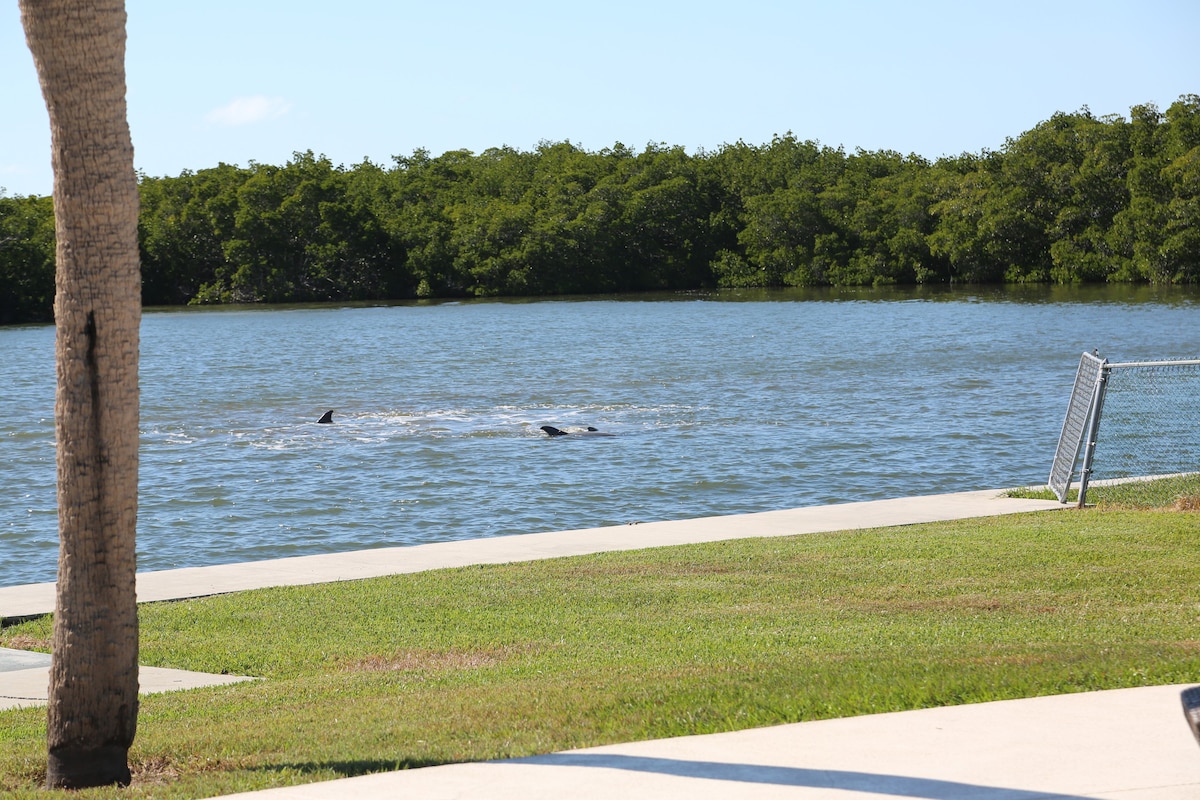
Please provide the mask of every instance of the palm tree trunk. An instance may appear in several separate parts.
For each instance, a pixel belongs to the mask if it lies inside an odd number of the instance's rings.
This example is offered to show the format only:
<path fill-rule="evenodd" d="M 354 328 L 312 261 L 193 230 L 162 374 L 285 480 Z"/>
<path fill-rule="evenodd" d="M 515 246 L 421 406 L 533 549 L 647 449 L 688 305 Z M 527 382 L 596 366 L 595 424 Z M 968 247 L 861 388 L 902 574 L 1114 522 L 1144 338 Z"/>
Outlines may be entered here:
<path fill-rule="evenodd" d="M 70 788 L 129 782 L 128 751 L 136 731 L 138 701 L 135 536 L 137 504 L 140 283 L 137 235 L 138 194 L 125 101 L 125 13 L 123 0 L 20 0 L 22 19 L 50 116 L 57 244 L 56 298 L 56 423 L 60 551 L 48 716 L 48 786 Z"/>

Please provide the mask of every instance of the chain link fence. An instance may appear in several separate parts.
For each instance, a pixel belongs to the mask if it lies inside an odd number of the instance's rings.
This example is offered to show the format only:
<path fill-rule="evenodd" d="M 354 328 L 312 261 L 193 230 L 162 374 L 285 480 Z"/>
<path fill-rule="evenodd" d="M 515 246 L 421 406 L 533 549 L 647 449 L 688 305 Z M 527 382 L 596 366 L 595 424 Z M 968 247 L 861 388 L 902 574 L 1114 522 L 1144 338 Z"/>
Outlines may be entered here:
<path fill-rule="evenodd" d="M 1121 490 L 1131 504 L 1137 504 L 1138 484 L 1149 478 L 1200 473 L 1200 360 L 1110 363 L 1095 353 L 1083 355 L 1048 484 L 1062 503 L 1067 502 L 1076 467 L 1081 463 L 1078 475 L 1078 505 L 1084 505 L 1089 484 L 1101 482 L 1129 484 Z"/>

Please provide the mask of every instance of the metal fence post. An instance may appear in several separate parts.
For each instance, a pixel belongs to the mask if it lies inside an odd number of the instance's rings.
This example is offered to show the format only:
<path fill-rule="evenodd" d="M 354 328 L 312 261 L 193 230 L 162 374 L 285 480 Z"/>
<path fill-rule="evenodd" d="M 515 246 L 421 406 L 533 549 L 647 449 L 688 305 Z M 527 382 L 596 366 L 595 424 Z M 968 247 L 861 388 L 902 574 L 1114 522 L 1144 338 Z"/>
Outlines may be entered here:
<path fill-rule="evenodd" d="M 1094 391 L 1089 417 L 1089 424 L 1080 477 L 1080 484 L 1077 508 L 1084 508 L 1086 493 L 1092 471 L 1092 467 L 1108 380 L 1112 367 L 1105 361 L 1102 365 Z"/>

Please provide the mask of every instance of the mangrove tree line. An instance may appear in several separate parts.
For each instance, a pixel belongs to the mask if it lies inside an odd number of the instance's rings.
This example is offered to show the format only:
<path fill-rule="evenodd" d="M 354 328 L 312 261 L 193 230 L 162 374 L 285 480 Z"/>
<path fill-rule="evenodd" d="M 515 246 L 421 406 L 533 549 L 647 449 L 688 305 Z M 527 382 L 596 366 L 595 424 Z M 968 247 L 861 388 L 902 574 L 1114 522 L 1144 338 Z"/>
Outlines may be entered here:
<path fill-rule="evenodd" d="M 346 168 L 312 152 L 298 153 L 285 165 L 218 166 L 172 177 L 140 177 L 143 303 L 151 305 L 574 294 L 706 288 L 982 282 L 1196 282 L 1200 277 L 1200 96 L 1186 95 L 1163 112 L 1152 105 L 1135 106 L 1128 117 L 1061 112 L 995 150 L 931 160 L 889 151 L 846 151 L 785 135 L 759 146 L 741 142 L 690 155 L 680 147 L 649 145 L 638 153 L 620 144 L 592 153 L 567 142 L 543 143 L 530 152 L 510 148 L 396 156 L 388 166 L 365 162 Z M 47 198 L 0 196 L 0 323 L 50 318 L 54 245 L 51 201 Z"/>

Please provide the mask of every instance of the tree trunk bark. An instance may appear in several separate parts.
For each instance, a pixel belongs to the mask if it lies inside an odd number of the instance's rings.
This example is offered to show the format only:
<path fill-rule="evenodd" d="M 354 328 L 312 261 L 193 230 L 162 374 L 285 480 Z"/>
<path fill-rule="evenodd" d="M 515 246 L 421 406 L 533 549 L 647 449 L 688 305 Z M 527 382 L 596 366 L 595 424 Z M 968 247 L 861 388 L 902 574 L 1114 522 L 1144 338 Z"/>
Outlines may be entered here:
<path fill-rule="evenodd" d="M 140 312 L 140 277 L 137 233 L 138 193 L 125 101 L 125 12 L 123 0 L 20 0 L 22 19 L 48 110 L 51 128 L 57 249 L 56 294 L 56 428 L 60 549 L 48 716 L 48 786 L 72 788 L 129 783 L 128 750 L 135 736 L 138 705 L 138 635 L 135 584 L 135 540 L 138 469 L 138 359 Z"/>

